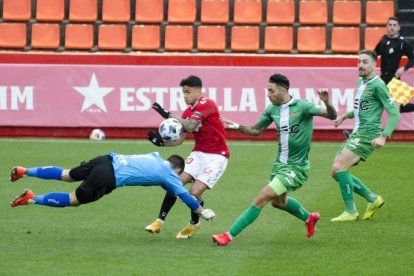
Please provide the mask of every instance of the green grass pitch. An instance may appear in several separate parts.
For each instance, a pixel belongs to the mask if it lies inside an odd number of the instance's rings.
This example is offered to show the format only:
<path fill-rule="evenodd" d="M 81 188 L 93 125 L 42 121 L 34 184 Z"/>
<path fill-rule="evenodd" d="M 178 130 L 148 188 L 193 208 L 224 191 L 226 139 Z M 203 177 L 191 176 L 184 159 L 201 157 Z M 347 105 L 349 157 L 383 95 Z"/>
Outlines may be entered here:
<path fill-rule="evenodd" d="M 110 151 L 129 154 L 159 151 L 164 158 L 175 152 L 186 157 L 193 147 L 191 142 L 175 148 L 157 148 L 146 141 L 109 140 L 98 142 L 86 140 L 0 139 L 0 151 L 2 158 L 0 169 L 1 182 L 0 203 L 0 275 L 254 275 L 413 275 L 414 233 L 414 172 L 414 144 L 388 143 L 384 149 L 375 152 L 368 161 L 352 168 L 351 172 L 365 182 L 373 191 L 382 195 L 387 203 L 376 214 L 372 220 L 347 223 L 331 223 L 330 219 L 344 211 L 338 185 L 329 177 L 330 167 L 340 143 L 313 143 L 310 155 L 311 165 L 310 178 L 302 188 L 292 194 L 310 211 L 318 211 L 322 215 L 315 236 L 307 240 L 303 223 L 285 212 L 266 206 L 260 217 L 227 247 L 217 247 L 211 240 L 211 235 L 225 231 L 248 206 L 261 188 L 266 184 L 276 149 L 275 142 L 230 142 L 231 157 L 225 174 L 214 189 L 205 193 L 206 207 L 213 209 L 217 216 L 212 222 L 202 221 L 202 227 L 193 238 L 186 240 L 177 240 L 174 235 L 188 223 L 189 211 L 182 202 L 177 202 L 160 234 L 151 234 L 144 231 L 144 227 L 156 218 L 165 191 L 158 187 L 127 187 L 116 190 L 95 203 L 75 208 L 53 208 L 33 205 L 14 208 L 10 207 L 10 201 L 27 187 L 40 194 L 56 191 L 72 192 L 78 184 L 25 178 L 13 183 L 9 182 L 9 171 L 15 164 L 27 167 L 53 165 L 70 168 L 82 161 Z M 356 195 L 356 203 L 361 216 L 367 204 Z"/>

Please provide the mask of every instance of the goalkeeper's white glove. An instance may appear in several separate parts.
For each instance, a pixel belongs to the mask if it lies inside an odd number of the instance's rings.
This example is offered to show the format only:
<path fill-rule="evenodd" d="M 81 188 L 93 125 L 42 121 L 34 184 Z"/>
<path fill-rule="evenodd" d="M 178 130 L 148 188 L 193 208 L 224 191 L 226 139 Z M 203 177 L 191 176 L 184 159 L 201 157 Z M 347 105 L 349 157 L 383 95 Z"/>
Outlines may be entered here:
<path fill-rule="evenodd" d="M 204 219 L 207 220 L 212 220 L 215 216 L 215 214 L 213 210 L 209 209 L 204 209 L 201 214 L 200 216 Z"/>

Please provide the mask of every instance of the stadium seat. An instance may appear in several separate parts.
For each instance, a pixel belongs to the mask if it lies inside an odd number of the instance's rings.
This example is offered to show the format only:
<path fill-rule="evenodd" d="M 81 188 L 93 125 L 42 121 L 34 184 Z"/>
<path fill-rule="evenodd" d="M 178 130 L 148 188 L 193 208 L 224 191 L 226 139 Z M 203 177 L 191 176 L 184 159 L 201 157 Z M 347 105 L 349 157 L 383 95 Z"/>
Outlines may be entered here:
<path fill-rule="evenodd" d="M 57 22 L 62 21 L 64 20 L 65 10 L 64 12 L 65 6 L 64 0 L 37 0 L 36 3 L 36 20 L 39 21 L 53 21 Z"/>
<path fill-rule="evenodd" d="M 196 0 L 169 0 L 168 3 L 168 23 L 191 23 L 195 22 L 196 18 Z"/>
<path fill-rule="evenodd" d="M 102 7 L 102 21 L 105 22 L 128 22 L 130 19 L 130 14 L 131 16 L 130 9 L 130 0 L 103 0 Z"/>
<path fill-rule="evenodd" d="M 357 53 L 360 49 L 360 31 L 359 27 L 333 27 L 331 37 L 331 49 L 333 53 Z"/>
<path fill-rule="evenodd" d="M 267 3 L 267 7 L 266 20 L 267 24 L 293 24 L 295 20 L 295 1 L 293 0 L 268 0 Z"/>
<path fill-rule="evenodd" d="M 333 24 L 336 25 L 359 25 L 361 22 L 361 2 L 359 1 L 334 1 L 333 4 Z"/>
<path fill-rule="evenodd" d="M 260 24 L 262 21 L 262 2 L 259 0 L 235 0 L 234 3 L 234 23 L 239 24 Z"/>
<path fill-rule="evenodd" d="M 328 10 L 326 1 L 313 1 L 303 0 L 299 2 L 299 23 L 302 24 L 312 24 L 310 25 L 326 24 L 327 22 L 327 10 Z"/>
<path fill-rule="evenodd" d="M 65 48 L 68 49 L 85 49 L 85 50 L 93 48 L 94 38 L 94 29 L 92 24 L 67 24 L 65 31 Z"/>
<path fill-rule="evenodd" d="M 69 11 L 69 21 L 72 22 L 93 22 L 97 20 L 98 9 L 98 5 L 97 0 L 70 0 Z"/>
<path fill-rule="evenodd" d="M 167 25 L 165 28 L 165 51 L 191 51 L 193 47 L 193 26 L 171 25 Z"/>
<path fill-rule="evenodd" d="M 383 36 L 387 33 L 387 29 L 384 27 L 366 27 L 364 33 L 364 49 L 370 50 L 374 50 L 377 44 Z"/>
<path fill-rule="evenodd" d="M 31 43 L 31 48 L 56 49 L 60 46 L 60 28 L 59 24 L 32 24 Z"/>
<path fill-rule="evenodd" d="M 3 0 L 3 20 L 6 21 L 25 21 L 30 19 L 31 17 L 31 0 Z"/>
<path fill-rule="evenodd" d="M 293 45 L 293 31 L 292 27 L 272 26 L 267 26 L 265 29 L 265 45 L 264 43 L 265 52 L 291 52 Z"/>
<path fill-rule="evenodd" d="M 299 27 L 297 35 L 297 49 L 299 53 L 306 52 L 324 52 L 326 48 L 326 32 L 325 27 Z"/>
<path fill-rule="evenodd" d="M 231 30 L 231 50 L 239 52 L 257 52 L 259 49 L 259 42 L 260 36 L 259 31 L 259 27 L 253 26 L 233 26 Z"/>
<path fill-rule="evenodd" d="M 26 24 L 22 23 L 0 23 L 0 48 L 25 48 L 26 46 L 27 37 L 26 30 Z"/>
<path fill-rule="evenodd" d="M 392 1 L 367 1 L 366 4 L 366 24 L 369 25 L 384 25 L 386 24 L 389 17 L 394 16 L 394 2 Z"/>
<path fill-rule="evenodd" d="M 135 50 L 152 50 L 154 51 L 159 49 L 160 47 L 160 26 L 158 25 L 134 25 L 132 31 L 132 49 Z"/>
<path fill-rule="evenodd" d="M 123 24 L 119 25 L 111 24 L 106 25 L 99 25 L 98 50 L 124 50 L 126 47 L 126 35 L 127 37 L 126 25 Z"/>
<path fill-rule="evenodd" d="M 226 31 L 225 26 L 204 26 L 198 26 L 197 45 L 197 49 L 200 51 L 224 51 L 226 47 Z"/>
<path fill-rule="evenodd" d="M 135 19 L 136 22 L 145 23 L 160 23 L 163 21 L 164 15 L 164 4 L 163 0 L 136 0 Z"/>
<path fill-rule="evenodd" d="M 229 20 L 229 0 L 202 0 L 201 5 L 201 23 L 206 24 L 224 24 L 228 22 Z"/>

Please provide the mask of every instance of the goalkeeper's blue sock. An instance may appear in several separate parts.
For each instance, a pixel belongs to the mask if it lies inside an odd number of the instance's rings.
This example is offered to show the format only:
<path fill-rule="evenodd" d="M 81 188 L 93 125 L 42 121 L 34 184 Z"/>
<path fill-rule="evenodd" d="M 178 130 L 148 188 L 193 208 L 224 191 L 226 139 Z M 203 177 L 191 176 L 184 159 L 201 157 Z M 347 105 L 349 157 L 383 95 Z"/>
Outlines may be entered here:
<path fill-rule="evenodd" d="M 63 169 L 63 168 L 51 166 L 47 166 L 43 167 L 27 168 L 26 175 L 28 176 L 35 177 L 43 179 L 50 179 L 61 180 Z"/>
<path fill-rule="evenodd" d="M 48 206 L 53 207 L 63 207 L 70 206 L 70 198 L 69 193 L 65 193 L 53 192 L 48 194 L 42 195 L 36 195 L 35 198 L 35 204 Z"/>

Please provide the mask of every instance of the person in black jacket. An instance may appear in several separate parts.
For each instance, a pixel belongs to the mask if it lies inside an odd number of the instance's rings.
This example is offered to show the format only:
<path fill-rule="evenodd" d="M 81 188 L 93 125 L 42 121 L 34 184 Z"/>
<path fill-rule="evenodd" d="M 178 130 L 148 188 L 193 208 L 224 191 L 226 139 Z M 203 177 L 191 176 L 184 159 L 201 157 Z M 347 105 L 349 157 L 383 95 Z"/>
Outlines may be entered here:
<path fill-rule="evenodd" d="M 400 79 L 404 72 L 414 65 L 414 58 L 413 47 L 405 41 L 403 37 L 399 35 L 400 27 L 399 21 L 397 17 L 390 17 L 387 22 L 387 34 L 383 36 L 376 46 L 374 50 L 377 54 L 381 56 L 381 77 L 386 84 L 387 84 L 391 81 L 393 77 Z M 408 60 L 405 65 L 400 67 L 400 61 L 403 56 L 407 56 Z"/>

